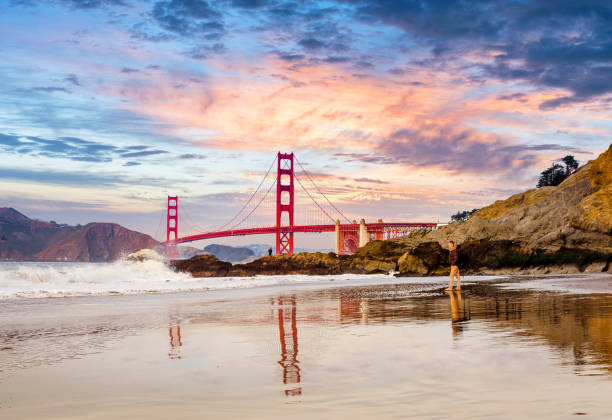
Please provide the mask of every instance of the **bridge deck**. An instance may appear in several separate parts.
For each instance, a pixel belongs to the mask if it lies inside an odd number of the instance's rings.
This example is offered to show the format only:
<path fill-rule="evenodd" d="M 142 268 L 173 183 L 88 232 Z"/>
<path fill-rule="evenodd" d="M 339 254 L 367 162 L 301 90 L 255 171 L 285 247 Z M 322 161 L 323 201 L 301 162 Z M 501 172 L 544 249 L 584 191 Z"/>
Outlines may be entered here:
<path fill-rule="evenodd" d="M 174 240 L 163 242 L 163 244 L 175 244 L 222 237 L 268 234 L 274 234 L 278 231 L 283 232 L 303 233 L 334 232 L 336 224 L 325 224 L 323 225 L 299 225 L 291 226 L 254 228 L 209 232 L 181 237 Z M 433 228 L 437 227 L 438 223 L 366 223 L 367 230 L 371 233 L 380 232 L 391 229 L 398 229 Z M 347 231 L 359 230 L 360 224 L 344 224 L 340 225 L 340 230 Z"/>

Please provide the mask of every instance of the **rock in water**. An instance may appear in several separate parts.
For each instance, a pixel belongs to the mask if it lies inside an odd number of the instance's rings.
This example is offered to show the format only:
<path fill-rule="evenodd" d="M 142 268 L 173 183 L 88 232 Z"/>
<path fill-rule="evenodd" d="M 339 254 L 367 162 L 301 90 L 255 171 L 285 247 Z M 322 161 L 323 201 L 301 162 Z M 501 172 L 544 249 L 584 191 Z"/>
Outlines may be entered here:
<path fill-rule="evenodd" d="M 396 262 L 390 260 L 355 256 L 345 256 L 332 253 L 305 253 L 277 256 L 266 256 L 254 261 L 244 264 L 236 264 L 220 261 L 212 255 L 200 255 L 187 260 L 176 260 L 171 262 L 171 266 L 178 271 L 190 272 L 195 277 L 209 277 L 228 276 L 235 277 L 259 275 L 283 275 L 293 274 L 320 275 L 341 274 L 345 273 L 362 274 L 387 273 L 396 269 Z"/>
<path fill-rule="evenodd" d="M 231 263 L 218 260 L 215 256 L 207 254 L 202 255 L 198 255 L 186 260 L 171 260 L 169 265 L 177 271 L 190 273 L 195 277 L 226 277 L 232 265 Z"/>
<path fill-rule="evenodd" d="M 162 261 L 165 259 L 154 250 L 150 249 L 143 249 L 136 252 L 130 254 L 125 258 L 129 261 L 136 261 L 140 262 L 149 260 Z"/>

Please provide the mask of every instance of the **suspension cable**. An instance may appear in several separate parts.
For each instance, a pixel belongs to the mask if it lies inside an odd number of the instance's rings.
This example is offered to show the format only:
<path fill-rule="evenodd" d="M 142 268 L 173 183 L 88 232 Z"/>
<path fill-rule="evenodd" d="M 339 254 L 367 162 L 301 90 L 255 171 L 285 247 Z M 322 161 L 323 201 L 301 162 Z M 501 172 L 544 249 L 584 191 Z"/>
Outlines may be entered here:
<path fill-rule="evenodd" d="M 215 231 L 221 231 L 235 220 L 238 218 L 238 217 L 245 209 L 253 199 L 263 184 L 273 167 L 277 160 L 276 156 L 273 161 L 260 183 L 255 191 L 249 199 L 232 219 L 217 229 Z M 244 218 L 238 225 L 244 221 Z M 253 212 L 251 211 L 247 217 Z"/>
<path fill-rule="evenodd" d="M 322 206 L 320 206 L 312 196 L 305 188 L 297 175 L 294 175 L 295 179 L 299 182 L 298 183 L 315 204 L 333 223 L 334 219 L 327 212 Z"/>
<path fill-rule="evenodd" d="M 309 173 L 304 167 L 296 156 L 295 155 L 295 159 L 298 163 L 300 167 L 317 190 L 336 211 L 337 212 L 349 223 L 351 223 L 350 219 L 343 214 L 327 197 L 326 195 L 322 193 L 318 186 L 311 177 Z"/>
<path fill-rule="evenodd" d="M 236 224 L 231 227 L 234 228 L 238 226 L 244 222 L 261 204 L 266 198 L 272 189 L 273 186 L 275 186 L 278 179 L 274 179 L 276 180 L 272 183 L 271 183 L 269 188 L 268 189 L 265 194 L 257 204 L 242 220 Z"/>
<path fill-rule="evenodd" d="M 185 206 L 182 206 L 182 210 L 184 214 L 186 217 L 187 224 L 191 226 L 189 227 L 195 228 L 196 231 L 206 231 L 206 229 L 198 224 L 195 220 L 190 214 Z"/>
<path fill-rule="evenodd" d="M 166 212 L 166 210 L 162 210 L 161 213 L 161 215 L 158 226 L 155 232 L 155 236 L 153 237 L 156 241 L 160 232 L 159 232 L 164 216 L 164 215 Z M 162 240 L 163 242 L 163 238 L 162 236 Z"/>

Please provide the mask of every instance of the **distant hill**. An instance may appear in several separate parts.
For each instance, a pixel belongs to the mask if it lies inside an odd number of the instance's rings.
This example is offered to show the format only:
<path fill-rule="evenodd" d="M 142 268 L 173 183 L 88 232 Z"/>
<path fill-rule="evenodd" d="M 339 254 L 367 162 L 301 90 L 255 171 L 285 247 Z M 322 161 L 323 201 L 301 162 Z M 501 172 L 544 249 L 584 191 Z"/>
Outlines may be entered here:
<path fill-rule="evenodd" d="M 65 261 L 106 262 L 120 259 L 122 256 L 145 248 L 160 249 L 160 244 L 148 235 L 127 229 L 117 224 L 111 223 L 92 223 L 82 226 L 70 226 L 44 222 L 31 219 L 12 208 L 0 208 L 0 260 L 27 261 Z"/>
<path fill-rule="evenodd" d="M 261 256 L 268 255 L 268 251 L 271 247 L 274 255 L 275 250 L 275 246 L 266 244 L 248 244 L 243 246 L 253 251 L 255 256 Z M 309 248 L 294 248 L 294 253 L 299 253 L 306 252 L 310 253 L 317 252 L 321 252 L 326 253 L 335 251 L 331 249 L 315 248 L 317 249 Z"/>
<path fill-rule="evenodd" d="M 207 245 L 203 250 L 208 253 L 213 255 L 220 260 L 230 262 L 239 262 L 244 261 L 254 256 L 255 254 L 251 249 L 244 247 L 235 247 L 223 245 L 216 244 Z"/>

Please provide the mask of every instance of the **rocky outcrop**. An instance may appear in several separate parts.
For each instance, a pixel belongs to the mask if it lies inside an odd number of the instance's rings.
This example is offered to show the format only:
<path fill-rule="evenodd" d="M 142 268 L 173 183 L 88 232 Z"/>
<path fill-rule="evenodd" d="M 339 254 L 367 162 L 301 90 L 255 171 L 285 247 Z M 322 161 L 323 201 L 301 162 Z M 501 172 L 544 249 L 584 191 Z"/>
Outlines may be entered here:
<path fill-rule="evenodd" d="M 0 259 L 4 260 L 27 261 L 66 261 L 103 262 L 117 260 L 130 253 L 146 248 L 156 248 L 161 245 L 148 235 L 127 229 L 119 225 L 110 223 L 91 223 L 84 226 L 69 226 L 32 220 L 12 208 L 0 208 Z"/>
<path fill-rule="evenodd" d="M 232 267 L 231 263 L 218 260 L 215 256 L 208 254 L 198 255 L 186 260 L 173 260 L 168 263 L 174 270 L 182 272 L 187 272 L 191 274 L 195 277 L 224 277 L 228 276 L 229 272 Z"/>
<path fill-rule="evenodd" d="M 519 243 L 507 240 L 497 241 L 492 241 L 484 239 L 465 242 L 459 246 L 460 256 L 459 264 L 463 274 L 494 274 L 517 273 L 533 274 L 594 272 L 603 272 L 609 269 L 612 258 L 610 254 L 594 252 L 582 249 L 569 249 L 563 248 L 555 251 L 539 250 L 533 250 L 522 247 Z M 399 260 L 399 276 L 449 275 L 448 251 L 440 246 L 438 242 L 425 242 L 406 252 Z"/>
<path fill-rule="evenodd" d="M 438 230 L 420 230 L 406 237 L 387 241 L 383 244 L 369 244 L 358 252 L 375 256 L 379 250 L 394 258 L 400 252 L 404 252 L 398 261 L 400 275 L 426 275 L 439 274 L 449 270 L 446 261 L 447 252 L 442 250 L 451 239 L 460 244 L 460 249 L 464 256 L 464 272 L 490 272 L 511 271 L 578 272 L 582 271 L 597 272 L 609 270 L 612 247 L 612 144 L 609 149 L 593 161 L 589 162 L 557 187 L 545 187 L 524 192 L 496 202 L 475 213 L 465 222 L 452 224 Z"/>
<path fill-rule="evenodd" d="M 475 213 L 465 222 L 452 224 L 435 231 L 421 231 L 396 241 L 412 248 L 423 242 L 437 242 L 444 245 L 450 238 L 459 243 L 482 239 L 493 241 L 510 240 L 527 249 L 553 252 L 563 249 L 575 249 L 603 253 L 612 253 L 612 146 L 607 151 L 581 168 L 557 187 L 545 187 L 524 192 L 496 202 Z"/>
<path fill-rule="evenodd" d="M 406 274 L 423 276 L 426 275 L 437 275 L 444 274 L 449 270 L 448 261 L 449 251 L 441 247 L 439 243 L 435 242 L 425 242 L 418 245 L 413 249 L 404 253 L 398 260 L 398 266 L 400 274 L 407 275 Z"/>
<path fill-rule="evenodd" d="M 277 256 L 266 256 L 254 261 L 244 264 L 236 264 L 220 261 L 215 257 L 210 255 L 200 255 L 187 260 L 177 260 L 170 263 L 174 269 L 191 273 L 194 277 L 214 277 L 223 276 L 236 277 L 260 275 L 288 275 L 293 274 L 316 275 L 341 274 L 347 273 L 358 274 L 364 274 L 387 273 L 397 268 L 396 262 L 389 260 L 355 256 L 340 256 L 333 253 L 300 253 L 300 254 Z"/>

